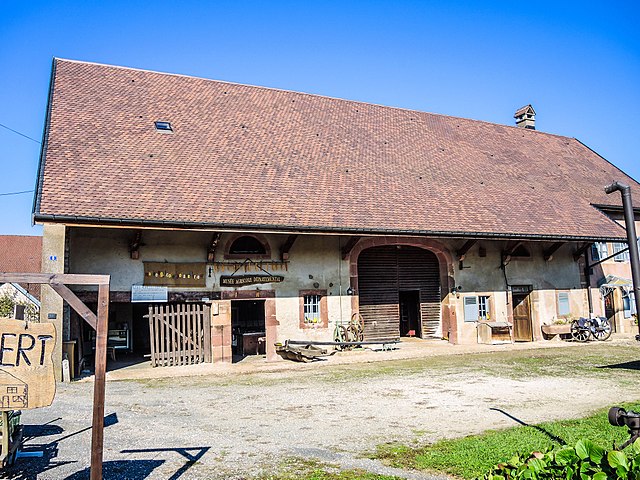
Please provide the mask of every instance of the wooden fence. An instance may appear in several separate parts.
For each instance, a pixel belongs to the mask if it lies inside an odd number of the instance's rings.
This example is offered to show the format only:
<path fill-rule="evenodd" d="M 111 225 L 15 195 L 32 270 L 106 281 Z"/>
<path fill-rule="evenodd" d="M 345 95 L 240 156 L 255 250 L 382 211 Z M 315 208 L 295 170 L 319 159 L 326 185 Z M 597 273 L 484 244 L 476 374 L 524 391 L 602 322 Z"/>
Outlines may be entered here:
<path fill-rule="evenodd" d="M 157 304 L 149 306 L 149 318 L 151 353 L 151 363 L 153 367 L 162 366 L 188 365 L 205 362 L 211 362 L 211 334 L 210 311 L 209 304 Z"/>

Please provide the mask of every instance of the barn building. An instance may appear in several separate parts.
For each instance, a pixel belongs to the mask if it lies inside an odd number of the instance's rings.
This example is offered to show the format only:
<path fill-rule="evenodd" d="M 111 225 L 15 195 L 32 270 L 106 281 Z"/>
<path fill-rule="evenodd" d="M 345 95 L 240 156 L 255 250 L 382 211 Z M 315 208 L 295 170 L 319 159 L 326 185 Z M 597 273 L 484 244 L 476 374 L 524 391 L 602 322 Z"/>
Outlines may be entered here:
<path fill-rule="evenodd" d="M 129 68 L 54 59 L 33 218 L 44 226 L 42 262 L 43 272 L 111 274 L 110 346 L 148 355 L 163 324 L 148 321 L 154 310 L 189 318 L 177 331 L 198 330 L 193 339 L 207 339 L 211 361 L 225 361 L 266 348 L 267 359 L 275 359 L 274 344 L 289 339 L 332 340 L 336 326 L 348 324 L 354 315 L 363 317 L 365 340 L 405 337 L 462 344 L 508 339 L 527 341 L 542 340 L 541 325 L 586 314 L 602 301 L 596 288 L 590 288 L 590 253 L 593 243 L 625 242 L 625 230 L 606 212 L 619 210 L 621 199 L 604 194 L 603 186 L 618 179 L 640 193 L 640 185 L 578 140 L 535 130 L 535 112 L 530 105 L 516 112 L 517 127 L 288 91 Z M 48 287 L 42 287 L 42 317 L 58 324 L 61 340 L 77 339 L 90 350 L 91 335 Z M 96 291 L 74 290 L 85 302 L 96 302 Z M 631 331 L 630 319 L 617 325 L 618 331 Z M 203 318 L 201 323 L 184 313 L 188 307 Z"/>

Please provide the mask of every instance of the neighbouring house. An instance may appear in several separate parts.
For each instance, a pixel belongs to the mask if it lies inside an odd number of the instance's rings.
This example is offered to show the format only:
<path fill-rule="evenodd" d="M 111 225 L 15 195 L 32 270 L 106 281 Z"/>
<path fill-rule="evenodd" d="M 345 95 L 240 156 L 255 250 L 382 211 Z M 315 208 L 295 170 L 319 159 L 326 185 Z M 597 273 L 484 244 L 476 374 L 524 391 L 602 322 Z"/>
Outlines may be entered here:
<path fill-rule="evenodd" d="M 40 301 L 28 292 L 24 287 L 17 283 L 7 282 L 0 285 L 0 318 L 6 317 L 21 320 L 25 320 L 39 321 L 39 317 Z"/>
<path fill-rule="evenodd" d="M 629 248 L 626 242 L 615 242 L 611 243 L 597 242 L 592 244 L 589 252 L 590 278 L 590 286 L 592 293 L 592 298 L 596 299 L 593 306 L 596 314 L 609 318 L 615 331 L 627 332 L 632 331 L 637 331 L 637 314 L 632 282 Z M 624 226 L 624 218 L 620 209 L 602 207 L 601 208 L 610 216 Z M 636 231 L 640 231 L 640 221 L 636 221 Z"/>
<path fill-rule="evenodd" d="M 42 242 L 42 237 L 38 236 L 4 235 L 0 235 L 0 272 L 16 272 L 37 273 L 41 272 Z M 40 298 L 40 284 L 0 283 L 0 317 L 6 316 L 21 319 L 37 319 L 39 315 Z"/>
<path fill-rule="evenodd" d="M 593 243 L 625 243 L 625 231 L 609 213 L 620 209 L 620 196 L 606 195 L 603 186 L 617 179 L 640 191 L 639 184 L 576 139 L 535 131 L 535 112 L 530 105 L 516 112 L 517 127 L 281 90 L 84 62 L 54 59 L 33 220 L 44 225 L 43 272 L 111 274 L 110 335 L 111 346 L 180 363 L 204 336 L 213 361 L 224 361 L 265 348 L 268 359 L 275 358 L 274 344 L 288 339 L 331 340 L 336 326 L 347 325 L 354 315 L 363 317 L 365 340 L 410 336 L 461 344 L 490 341 L 500 331 L 516 341 L 542 340 L 541 325 L 572 316 L 588 315 L 593 297 L 587 264 Z M 60 297 L 43 294 L 42 316 L 56 321 L 63 340 L 79 339 L 90 346 L 91 335 L 74 313 L 64 309 Z M 96 291 L 75 288 L 76 295 L 89 304 L 96 302 Z"/>
<path fill-rule="evenodd" d="M 13 235 L 0 235 L 0 272 L 10 272 L 41 273 L 42 248 L 42 236 Z M 40 285 L 34 284 L 21 284 L 21 286 L 29 292 L 29 294 L 38 299 L 40 298 Z"/>

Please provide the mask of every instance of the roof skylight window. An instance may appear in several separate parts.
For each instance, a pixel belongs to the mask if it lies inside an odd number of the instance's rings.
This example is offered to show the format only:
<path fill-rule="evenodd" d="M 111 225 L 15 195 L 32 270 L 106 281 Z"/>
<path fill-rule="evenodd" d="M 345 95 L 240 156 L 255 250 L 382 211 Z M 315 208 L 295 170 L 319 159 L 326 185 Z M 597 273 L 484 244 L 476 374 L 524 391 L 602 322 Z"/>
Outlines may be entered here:
<path fill-rule="evenodd" d="M 170 122 L 162 121 L 157 121 L 153 123 L 155 123 L 155 127 L 157 131 L 166 132 L 173 132 L 173 129 Z"/>

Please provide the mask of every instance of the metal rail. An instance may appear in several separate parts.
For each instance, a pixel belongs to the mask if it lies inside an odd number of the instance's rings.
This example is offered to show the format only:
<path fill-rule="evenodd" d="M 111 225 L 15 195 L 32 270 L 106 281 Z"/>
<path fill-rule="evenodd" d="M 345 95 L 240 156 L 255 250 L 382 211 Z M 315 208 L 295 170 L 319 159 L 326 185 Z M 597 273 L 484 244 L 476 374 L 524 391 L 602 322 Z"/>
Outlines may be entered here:
<path fill-rule="evenodd" d="M 333 342 L 292 340 L 286 340 L 284 345 L 303 345 L 326 346 L 350 346 L 373 345 L 379 345 L 396 344 L 401 342 L 399 338 L 394 339 L 385 339 L 378 341 L 345 342 Z"/>

